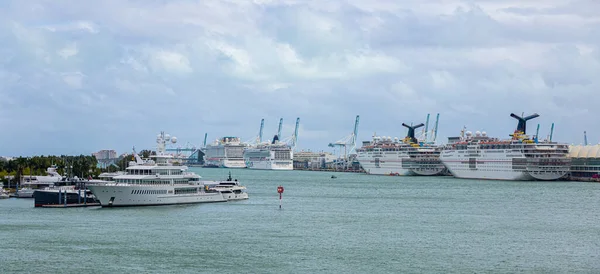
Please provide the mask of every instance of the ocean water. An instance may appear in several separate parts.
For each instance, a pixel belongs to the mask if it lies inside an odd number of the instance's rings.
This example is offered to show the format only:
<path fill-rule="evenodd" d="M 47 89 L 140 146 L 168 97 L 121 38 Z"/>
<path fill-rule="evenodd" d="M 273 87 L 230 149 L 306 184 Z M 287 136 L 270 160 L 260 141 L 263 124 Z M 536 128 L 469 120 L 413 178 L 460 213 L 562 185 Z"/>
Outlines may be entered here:
<path fill-rule="evenodd" d="M 231 170 L 232 175 L 248 187 L 250 200 L 211 204 L 125 208 L 69 208 L 65 209 L 33 208 L 33 201 L 25 199 L 0 200 L 0 273 L 320 273 L 600 273 L 600 184 L 572 182 L 517 182 L 464 180 L 447 177 L 405 177 L 371 176 L 362 174 L 292 171 Z M 191 168 L 206 179 L 225 179 L 229 170 Z M 279 209 L 278 185 L 284 186 L 283 208 Z"/>

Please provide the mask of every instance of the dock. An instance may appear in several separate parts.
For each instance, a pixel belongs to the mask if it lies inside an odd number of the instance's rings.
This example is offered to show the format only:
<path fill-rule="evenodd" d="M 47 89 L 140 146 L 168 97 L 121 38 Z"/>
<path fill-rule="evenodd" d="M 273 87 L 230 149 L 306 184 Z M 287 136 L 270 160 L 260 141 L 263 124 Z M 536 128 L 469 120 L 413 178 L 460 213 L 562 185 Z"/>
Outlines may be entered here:
<path fill-rule="evenodd" d="M 63 208 L 80 207 L 88 207 L 97 206 L 101 206 L 101 204 L 99 203 L 88 203 L 84 204 L 57 204 L 41 205 L 41 207 L 46 208 Z"/>

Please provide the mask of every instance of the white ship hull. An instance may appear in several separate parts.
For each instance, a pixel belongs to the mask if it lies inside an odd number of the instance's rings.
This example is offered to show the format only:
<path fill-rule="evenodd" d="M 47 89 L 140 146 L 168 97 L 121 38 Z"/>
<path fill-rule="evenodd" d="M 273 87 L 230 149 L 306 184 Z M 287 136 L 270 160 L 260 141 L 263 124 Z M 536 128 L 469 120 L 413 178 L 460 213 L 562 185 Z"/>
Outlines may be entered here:
<path fill-rule="evenodd" d="M 290 161 L 282 160 L 277 161 L 275 160 L 271 160 L 257 161 L 247 160 L 246 165 L 249 169 L 270 170 L 293 170 L 293 161 L 289 160 Z"/>
<path fill-rule="evenodd" d="M 367 174 L 376 175 L 399 175 L 403 176 L 408 175 L 415 175 L 411 170 L 405 169 L 401 167 L 401 162 L 393 161 L 387 161 L 381 162 L 377 165 L 374 160 L 358 159 L 359 163 L 364 170 Z"/>
<path fill-rule="evenodd" d="M 106 184 L 102 185 L 87 186 L 100 202 L 102 207 L 146 206 L 165 205 L 190 204 L 199 203 L 224 202 L 227 201 L 220 192 L 204 192 L 201 186 L 196 186 L 198 189 L 196 193 L 180 194 L 174 194 L 175 188 L 189 188 L 191 185 L 159 185 L 155 186 L 141 185 L 131 185 Z"/>
<path fill-rule="evenodd" d="M 509 158 L 506 154 L 493 153 L 495 154 L 481 153 L 482 156 L 477 158 L 469 164 L 469 158 L 465 157 L 460 157 L 456 151 L 446 152 L 442 154 L 442 161 L 452 175 L 458 178 L 473 179 L 506 180 L 516 181 L 535 180 L 557 180 L 565 176 L 570 171 L 568 166 L 554 170 L 539 172 L 531 168 L 521 168 L 517 169 L 513 168 L 513 157 Z M 516 158 L 517 159 L 528 160 L 526 157 Z"/>
<path fill-rule="evenodd" d="M 244 200 L 249 199 L 248 193 L 242 193 L 238 194 L 229 192 L 227 193 L 223 192 L 222 194 L 223 198 L 227 200 L 228 201 L 240 200 Z"/>
<path fill-rule="evenodd" d="M 440 175 L 446 168 L 440 163 L 433 165 L 430 164 L 424 165 L 415 164 L 411 158 L 406 153 L 391 154 L 387 154 L 382 157 L 375 157 L 363 152 L 358 155 L 357 159 L 362 168 L 364 169 L 367 174 L 378 175 L 416 176 L 414 175 L 425 176 L 431 176 Z M 404 164 L 410 163 L 411 168 L 403 167 L 403 161 L 408 162 Z"/>
<path fill-rule="evenodd" d="M 214 160 L 207 160 L 205 166 L 209 167 L 228 168 L 246 168 L 246 165 L 243 159 L 218 159 Z"/>

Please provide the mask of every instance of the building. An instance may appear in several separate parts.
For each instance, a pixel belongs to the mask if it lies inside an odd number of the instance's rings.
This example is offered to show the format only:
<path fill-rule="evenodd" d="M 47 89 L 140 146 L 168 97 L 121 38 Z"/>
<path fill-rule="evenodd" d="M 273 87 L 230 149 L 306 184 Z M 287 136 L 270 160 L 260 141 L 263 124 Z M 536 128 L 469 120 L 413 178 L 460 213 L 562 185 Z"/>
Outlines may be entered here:
<path fill-rule="evenodd" d="M 328 165 L 336 160 L 336 156 L 326 152 L 297 151 L 293 155 L 294 169 L 326 169 Z"/>
<path fill-rule="evenodd" d="M 97 167 L 100 168 L 107 168 L 108 166 L 116 164 L 118 162 L 118 158 L 117 153 L 115 150 L 101 150 L 99 151 L 91 154 L 98 160 Z"/>
<path fill-rule="evenodd" d="M 570 146 L 569 151 L 569 156 L 571 159 L 571 174 L 570 176 L 572 180 L 593 181 L 600 181 L 600 144 L 598 145 L 574 145 Z"/>
<path fill-rule="evenodd" d="M 116 159 L 117 157 L 117 152 L 114 150 L 101 150 L 99 151 L 94 153 L 91 155 L 95 156 L 97 160 L 103 160 L 112 159 Z"/>

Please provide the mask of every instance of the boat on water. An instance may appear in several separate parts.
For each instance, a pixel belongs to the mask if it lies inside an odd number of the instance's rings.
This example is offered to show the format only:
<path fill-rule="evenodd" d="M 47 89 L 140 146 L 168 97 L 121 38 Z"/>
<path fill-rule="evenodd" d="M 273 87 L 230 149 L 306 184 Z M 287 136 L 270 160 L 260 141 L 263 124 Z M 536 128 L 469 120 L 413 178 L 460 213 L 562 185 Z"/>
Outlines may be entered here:
<path fill-rule="evenodd" d="M 8 192 L 6 191 L 2 188 L 0 188 L 0 199 L 8 199 L 10 197 Z"/>
<path fill-rule="evenodd" d="M 72 205 L 93 204 L 98 204 L 99 202 L 88 188 L 86 188 L 85 184 L 78 180 L 72 180 L 70 185 L 59 185 L 42 189 L 38 189 L 33 193 L 34 203 L 34 207 L 42 207 L 52 205 L 63 205 L 68 206 Z"/>
<path fill-rule="evenodd" d="M 245 168 L 246 166 L 244 162 L 243 155 L 244 150 L 248 145 L 242 142 L 239 137 L 231 136 L 225 136 L 204 147 L 205 159 L 204 167 L 227 168 Z"/>
<path fill-rule="evenodd" d="M 33 198 L 33 195 L 36 190 L 28 187 L 24 187 L 24 188 L 17 189 L 13 195 L 13 197 L 20 198 Z"/>
<path fill-rule="evenodd" d="M 277 135 L 275 135 L 270 143 L 259 143 L 252 147 L 249 147 L 244 150 L 243 157 L 246 165 L 249 169 L 272 170 L 293 170 L 293 151 L 297 142 L 298 131 L 300 118 L 297 118 L 294 134 L 288 138 L 289 142 L 280 140 L 281 134 L 281 130 L 283 119 L 280 119 L 279 130 Z"/>
<path fill-rule="evenodd" d="M 459 137 L 450 137 L 440 157 L 442 161 L 452 175 L 458 178 L 508 180 L 557 180 L 566 176 L 570 170 L 571 161 L 568 156 L 569 150 L 568 144 L 553 142 L 551 137 L 545 140 L 539 140 L 537 135 L 531 138 L 526 134 L 526 125 L 527 121 L 540 116 L 536 114 L 525 117 L 520 117 L 511 112 L 510 116 L 518 120 L 518 125 L 510 139 L 503 140 L 487 136 L 486 132 L 476 131 L 474 135 L 463 128 Z"/>
<path fill-rule="evenodd" d="M 229 177 L 224 181 L 204 181 L 205 187 L 207 191 L 216 191 L 222 194 L 225 199 L 229 201 L 236 200 L 244 200 L 249 198 L 248 194 L 246 191 L 246 187 L 240 184 L 237 179 L 232 179 L 230 172 Z"/>
<path fill-rule="evenodd" d="M 154 160 L 150 159 L 142 160 L 134 150 L 135 161 L 131 161 L 126 169 L 127 174 L 113 177 L 113 181 L 95 184 L 88 187 L 100 202 L 102 207 L 149 206 L 220 202 L 227 201 L 219 191 L 206 191 L 204 183 L 200 181 L 200 176 L 192 172 L 187 172 L 187 166 L 174 164 L 173 156 L 166 154 L 166 142 L 175 140 L 162 131 L 157 137 L 157 146 L 156 155 L 151 156 Z"/>
<path fill-rule="evenodd" d="M 53 166 L 48 167 L 46 171 L 47 175 L 35 175 L 37 176 L 25 175 L 23 177 L 23 184 L 22 182 L 23 187 L 33 189 L 38 188 L 47 187 L 51 186 L 60 181 L 63 180 L 63 176 L 58 173 L 57 170 L 58 169 L 56 165 L 51 165 Z"/>
<path fill-rule="evenodd" d="M 362 168 L 369 174 L 398 176 L 405 175 L 416 175 L 429 176 L 440 175 L 445 171 L 445 167 L 440 159 L 442 147 L 436 145 L 432 142 L 420 141 L 415 137 L 415 129 L 422 127 L 423 123 L 413 126 L 401 124 L 409 130 L 405 138 L 401 140 L 387 136 L 373 136 L 371 141 L 363 142 L 363 146 L 357 149 L 357 159 Z"/>
<path fill-rule="evenodd" d="M 292 147 L 287 144 L 278 142 L 278 136 L 275 135 L 271 144 L 260 144 L 251 148 L 247 148 L 244 152 L 244 158 L 247 168 L 251 169 L 270 170 L 293 170 L 293 152 Z"/>

